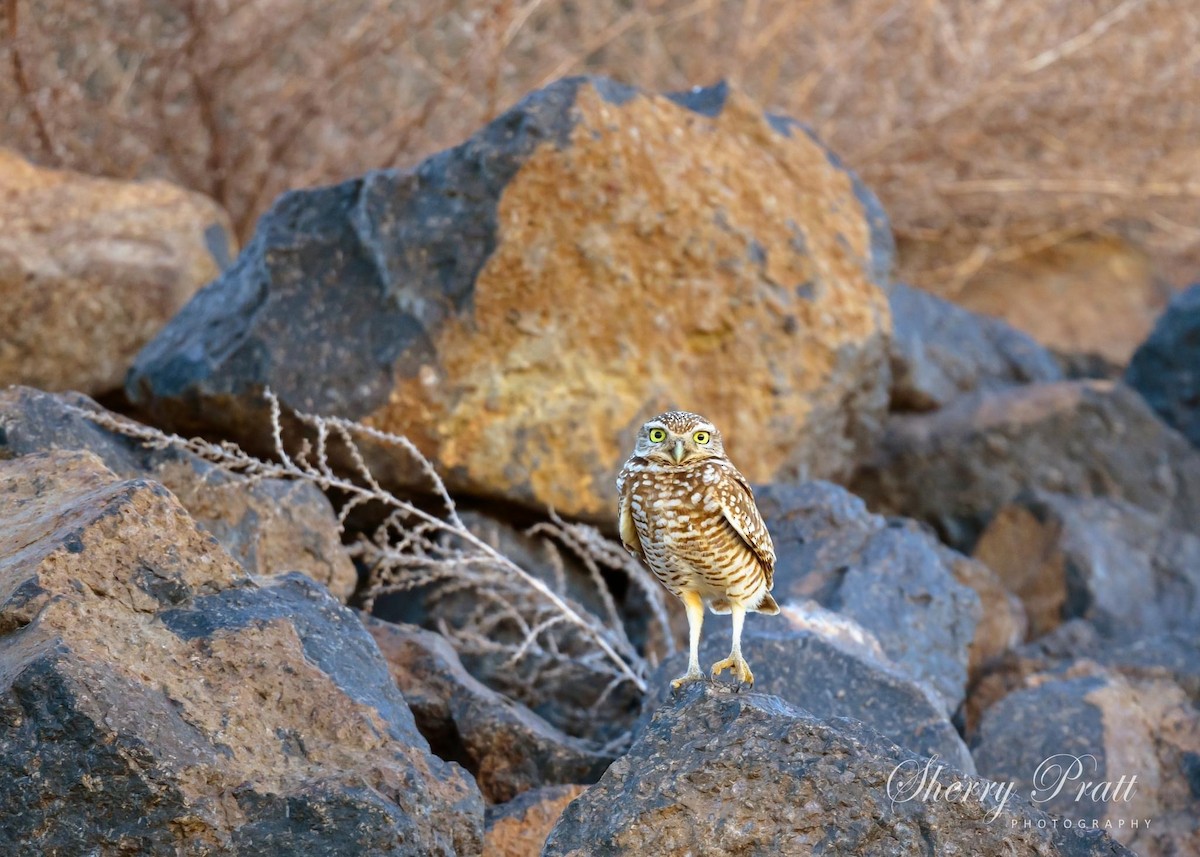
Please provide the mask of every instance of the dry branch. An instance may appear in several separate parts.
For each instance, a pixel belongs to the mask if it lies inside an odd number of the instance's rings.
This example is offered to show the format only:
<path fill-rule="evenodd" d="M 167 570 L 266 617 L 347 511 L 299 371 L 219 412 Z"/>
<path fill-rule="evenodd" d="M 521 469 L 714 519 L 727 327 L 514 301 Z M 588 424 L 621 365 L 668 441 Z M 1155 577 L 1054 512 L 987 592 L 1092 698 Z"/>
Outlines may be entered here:
<path fill-rule="evenodd" d="M 155 448 L 174 448 L 192 453 L 224 471 L 253 480 L 267 478 L 309 481 L 338 500 L 338 523 L 345 535 L 350 514 L 365 506 L 384 509 L 383 521 L 370 532 L 350 535 L 349 552 L 368 567 L 370 575 L 365 608 L 382 594 L 422 588 L 428 606 L 460 599 L 468 608 L 444 613 L 458 618 L 439 627 L 463 655 L 502 654 L 514 672 L 512 684 L 500 689 L 517 695 L 552 675 L 582 668 L 605 685 L 594 706 L 626 682 L 640 693 L 646 691 L 647 662 L 629 640 L 600 568 L 623 570 L 645 592 L 655 592 L 650 601 L 666 640 L 671 638 L 660 594 L 649 588 L 645 572 L 631 564 L 620 549 L 593 529 L 554 518 L 534 531 L 555 538 L 585 565 L 605 607 L 604 622 L 532 573 L 511 560 L 465 525 L 454 501 L 433 466 L 408 439 L 340 418 L 289 412 L 307 437 L 292 450 L 284 439 L 283 416 L 278 399 L 268 391 L 275 461 L 251 456 L 235 444 L 172 435 L 107 412 L 76 408 L 75 412 L 101 426 Z M 435 514 L 380 485 L 368 468 L 357 443 L 364 438 L 393 448 L 416 461 L 442 508 Z M 351 473 L 339 472 L 331 462 L 337 452 L 352 463 Z"/>

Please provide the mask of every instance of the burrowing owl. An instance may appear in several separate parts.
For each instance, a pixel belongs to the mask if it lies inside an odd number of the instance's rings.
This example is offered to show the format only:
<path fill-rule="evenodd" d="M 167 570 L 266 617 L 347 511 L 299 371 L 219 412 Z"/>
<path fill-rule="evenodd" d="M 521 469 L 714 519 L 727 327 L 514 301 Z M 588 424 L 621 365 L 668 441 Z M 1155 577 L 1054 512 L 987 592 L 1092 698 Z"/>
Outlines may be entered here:
<path fill-rule="evenodd" d="M 685 603 L 690 633 L 690 659 L 687 673 L 672 682 L 673 688 L 703 677 L 698 664 L 699 638 L 706 604 L 714 614 L 732 613 L 733 644 L 730 656 L 712 666 L 713 676 L 731 668 L 739 681 L 752 685 L 754 677 L 741 653 L 740 638 L 746 610 L 775 615 L 780 611 L 771 594 L 775 556 L 772 542 L 746 480 L 725 455 L 720 433 L 708 420 L 694 413 L 671 411 L 648 421 L 640 429 L 634 451 L 618 477 L 620 536 L 626 548 L 650 568 L 665 587 Z"/>

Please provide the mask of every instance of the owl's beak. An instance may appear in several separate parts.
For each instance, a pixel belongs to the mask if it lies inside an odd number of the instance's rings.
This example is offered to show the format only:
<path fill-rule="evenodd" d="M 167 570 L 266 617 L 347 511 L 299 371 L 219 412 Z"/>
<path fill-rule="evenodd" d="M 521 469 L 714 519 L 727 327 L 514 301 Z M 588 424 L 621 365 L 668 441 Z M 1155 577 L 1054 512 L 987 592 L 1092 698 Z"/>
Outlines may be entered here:
<path fill-rule="evenodd" d="M 682 440 L 676 440 L 673 450 L 673 457 L 676 463 L 681 463 L 684 456 L 684 444 Z"/>

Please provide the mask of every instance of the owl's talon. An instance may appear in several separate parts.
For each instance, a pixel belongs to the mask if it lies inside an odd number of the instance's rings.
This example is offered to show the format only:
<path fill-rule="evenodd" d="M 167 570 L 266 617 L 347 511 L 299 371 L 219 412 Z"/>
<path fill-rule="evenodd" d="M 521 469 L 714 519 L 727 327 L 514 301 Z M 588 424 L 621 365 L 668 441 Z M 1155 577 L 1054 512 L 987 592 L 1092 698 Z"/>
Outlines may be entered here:
<path fill-rule="evenodd" d="M 752 687 L 754 682 L 754 676 L 744 658 L 731 656 L 712 665 L 712 675 L 714 680 L 727 669 L 731 670 L 739 683 Z"/>
<path fill-rule="evenodd" d="M 704 674 L 698 670 L 690 671 L 679 677 L 671 681 L 671 687 L 673 691 L 677 691 L 686 684 L 692 682 L 705 679 Z"/>

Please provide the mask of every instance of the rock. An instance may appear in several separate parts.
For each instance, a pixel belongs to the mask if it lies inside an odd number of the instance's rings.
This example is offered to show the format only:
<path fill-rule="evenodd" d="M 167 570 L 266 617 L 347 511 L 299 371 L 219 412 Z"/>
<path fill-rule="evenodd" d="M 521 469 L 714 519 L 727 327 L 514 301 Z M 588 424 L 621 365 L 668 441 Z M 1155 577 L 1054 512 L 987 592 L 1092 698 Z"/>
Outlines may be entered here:
<path fill-rule="evenodd" d="M 969 673 L 971 677 L 977 676 L 986 664 L 1025 641 L 1028 630 L 1028 622 L 1024 606 L 1020 598 L 1005 588 L 1003 581 L 991 568 L 982 562 L 968 558 L 949 548 L 939 545 L 938 549 L 943 561 L 951 568 L 956 580 L 974 591 L 980 600 L 981 611 L 974 638 L 970 644 Z"/>
<path fill-rule="evenodd" d="M 903 521 L 891 521 L 869 513 L 861 500 L 838 486 L 819 481 L 795 485 L 756 485 L 756 499 L 775 544 L 777 556 L 774 595 L 779 603 L 809 598 L 856 621 L 875 635 L 889 659 L 909 675 L 930 685 L 952 713 L 964 698 L 971 650 L 979 627 L 980 603 L 975 591 L 959 583 L 935 538 Z"/>
<path fill-rule="evenodd" d="M 1057 352 L 1094 354 L 1122 366 L 1146 336 L 1166 300 L 1167 290 L 1155 278 L 1154 263 L 1141 248 L 1119 237 L 1081 236 L 1038 251 L 1027 253 L 1008 263 L 991 263 L 974 275 L 964 289 L 942 295 L 974 312 L 1001 319 Z"/>
<path fill-rule="evenodd" d="M 1176 296 L 1162 315 L 1148 338 L 1140 345 L 1130 361 L 1124 380 L 1140 393 L 1165 422 L 1188 438 L 1194 445 L 1200 447 L 1200 284 L 1196 284 Z"/>
<path fill-rule="evenodd" d="M 970 753 L 948 718 L 942 699 L 881 657 L 867 657 L 809 629 L 798 629 L 777 621 L 755 622 L 752 616 L 743 634 L 742 649 L 755 674 L 755 689 L 773 695 L 823 721 L 846 717 L 860 721 L 895 743 L 921 756 L 938 756 L 960 772 L 975 773 Z M 646 717 L 671 698 L 670 680 L 686 671 L 688 654 L 684 651 L 667 660 L 650 680 L 650 692 L 643 706 Z M 726 621 L 718 630 L 709 616 L 701 650 L 702 669 L 727 656 L 732 637 Z"/>
<path fill-rule="evenodd" d="M 912 799 L 911 782 L 928 763 L 852 720 L 822 721 L 774 697 L 696 682 L 659 710 L 625 757 L 614 763 L 600 780 L 566 808 L 543 849 L 545 857 L 584 855 L 703 854 L 707 856 L 836 853 L 842 855 L 911 854 L 1113 855 L 1131 853 L 1097 832 L 1056 829 L 1053 820 L 1012 794 L 1003 804 L 995 784 L 980 798 L 986 781 L 931 764 L 929 778 L 936 772 L 943 787 L 958 782 L 953 799 Z"/>
<path fill-rule="evenodd" d="M 1028 492 L 1001 509 L 981 537 L 974 554 L 998 572 L 1006 587 L 1024 600 L 1035 637 L 1048 632 L 1065 619 L 1080 617 L 1088 618 L 1103 635 L 1131 642 L 1152 631 L 1200 627 L 1200 536 L 1172 528 L 1160 518 L 1130 503 L 1106 498 L 1075 498 L 1043 492 Z"/>
<path fill-rule="evenodd" d="M 16 386 L 0 392 L 0 459 L 59 449 L 91 451 L 115 474 L 127 479 L 150 478 L 168 487 L 196 522 L 209 533 L 251 574 L 266 575 L 298 570 L 328 587 L 332 594 L 344 602 L 353 594 L 357 580 L 356 570 L 342 545 L 334 510 L 325 495 L 312 483 L 270 479 L 251 480 L 220 470 L 192 453 L 172 448 L 154 449 L 100 426 L 77 412 L 80 408 L 102 414 L 107 413 L 89 398 L 76 394 L 53 394 Z"/>
<path fill-rule="evenodd" d="M 1024 645 L 1013 649 L 988 664 L 985 672 L 971 687 L 965 710 L 964 724 L 966 737 L 971 741 L 977 733 L 983 713 L 1008 694 L 1023 687 L 1028 679 L 1041 673 L 1064 672 L 1079 660 L 1094 663 L 1137 684 L 1165 680 L 1182 689 L 1195 704 L 1200 705 L 1200 635 L 1193 629 L 1152 633 L 1133 641 L 1115 641 L 1101 635 L 1091 623 L 1084 619 L 1071 619 L 1045 635 Z"/>
<path fill-rule="evenodd" d="M 1134 390 L 1098 380 L 1042 384 L 967 394 L 941 410 L 926 414 L 894 415 L 876 455 L 857 472 L 850 486 L 876 512 L 910 516 L 932 524 L 948 544 L 969 554 L 983 529 L 1002 507 L 1025 490 L 1038 489 L 1070 495 L 1110 497 L 1139 506 L 1172 527 L 1194 530 L 1200 520 L 1200 454 L 1180 435 L 1161 422 Z"/>
<path fill-rule="evenodd" d="M 888 292 L 893 321 L 893 337 L 888 348 L 892 374 L 891 407 L 892 411 L 925 411 L 942 407 L 960 394 L 974 390 L 998 389 L 1016 384 L 1061 380 L 1062 373 L 1053 355 L 1029 336 L 997 319 L 978 315 L 920 289 L 896 282 Z"/>
<path fill-rule="evenodd" d="M 145 479 L 121 480 L 89 452 L 30 453 L 0 466 L 0 673 L 0 781 L 0 850 L 9 853 L 212 855 L 263 853 L 479 854 L 482 834 L 482 799 L 466 772 L 431 755 L 369 634 L 349 611 L 301 574 L 251 579 L 160 484 Z"/>
<path fill-rule="evenodd" d="M 484 853 L 490 857 L 539 857 L 547 836 L 567 805 L 586 790 L 583 785 L 559 785 L 532 790 L 507 803 L 487 808 Z"/>
<path fill-rule="evenodd" d="M 525 791 L 553 784 L 595 782 L 615 757 L 557 730 L 525 707 L 495 693 L 469 675 L 446 638 L 413 626 L 396 625 L 364 617 L 365 624 L 387 660 L 390 672 L 414 715 L 417 726 L 439 756 L 460 762 L 473 774 L 485 799 L 493 804 L 510 801 Z"/>
<path fill-rule="evenodd" d="M 0 219 L 6 224 L 0 239 L 0 331 L 0 387 L 15 383 L 55 390 L 76 389 L 95 394 L 120 388 L 137 351 L 207 282 L 217 276 L 233 251 L 229 220 L 217 204 L 202 195 L 162 182 L 119 181 L 33 166 L 14 152 L 0 148 Z"/>
<path fill-rule="evenodd" d="M 1194 822 L 1200 815 L 1200 795 L 1195 788 L 1200 759 L 1200 714 L 1178 685 L 1163 679 L 1135 683 L 1088 662 L 1081 662 L 1061 675 L 1041 674 L 1027 678 L 1023 688 L 1004 697 L 984 714 L 973 755 L 981 773 L 998 781 L 1015 782 L 1017 792 L 1027 794 L 1044 809 L 1080 825 L 1102 828 L 1143 857 L 1194 854 L 1200 846 L 1200 831 Z"/>
<path fill-rule="evenodd" d="M 269 438 L 261 391 L 268 385 L 288 408 L 349 417 L 410 438 L 444 475 L 451 493 L 485 495 L 611 524 L 613 479 L 641 421 L 680 401 L 720 424 L 733 460 L 752 479 L 845 475 L 878 434 L 886 407 L 889 312 L 883 289 L 889 242 L 874 199 L 803 130 L 720 88 L 674 98 L 645 94 L 602 78 L 570 78 L 533 93 L 462 145 L 433 156 L 411 172 L 379 171 L 334 187 L 291 193 L 278 200 L 235 265 L 191 302 L 138 357 L 126 393 L 157 422 L 187 434 L 205 431 L 261 449 Z M 387 484 L 426 486 L 425 474 L 393 449 L 368 443 L 367 461 Z"/>

